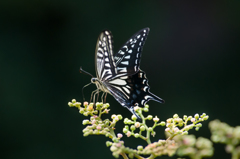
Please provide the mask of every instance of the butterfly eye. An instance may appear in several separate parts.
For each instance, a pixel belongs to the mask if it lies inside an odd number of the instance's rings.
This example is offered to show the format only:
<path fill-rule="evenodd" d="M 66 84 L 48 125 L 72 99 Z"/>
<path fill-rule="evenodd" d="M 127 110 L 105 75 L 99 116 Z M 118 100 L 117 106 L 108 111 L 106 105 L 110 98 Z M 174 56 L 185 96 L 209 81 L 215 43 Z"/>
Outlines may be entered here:
<path fill-rule="evenodd" d="M 97 79 L 95 78 L 91 78 L 91 81 L 92 83 L 96 83 Z"/>

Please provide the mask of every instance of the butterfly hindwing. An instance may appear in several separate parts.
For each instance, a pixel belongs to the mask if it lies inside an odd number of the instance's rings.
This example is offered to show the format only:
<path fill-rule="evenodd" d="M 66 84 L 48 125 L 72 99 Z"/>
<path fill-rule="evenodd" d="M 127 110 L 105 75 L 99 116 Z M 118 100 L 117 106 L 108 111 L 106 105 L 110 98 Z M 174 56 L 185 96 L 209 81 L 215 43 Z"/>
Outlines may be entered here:
<path fill-rule="evenodd" d="M 97 42 L 95 54 L 95 68 L 97 76 L 98 79 L 102 81 L 103 81 L 115 76 L 117 72 L 116 66 L 115 62 L 113 58 L 113 48 L 112 43 L 113 43 L 112 39 L 112 35 L 110 31 L 106 30 L 100 34 L 100 35 Z"/>
<path fill-rule="evenodd" d="M 144 28 L 135 34 L 125 43 L 114 57 L 115 62 L 117 67 L 117 77 L 128 75 L 132 75 L 138 72 L 139 68 L 142 51 L 144 44 L 148 35 L 150 29 L 148 28 Z"/>
<path fill-rule="evenodd" d="M 128 108 L 129 109 L 134 106 L 138 106 L 143 107 L 149 100 L 153 100 L 158 102 L 160 103 L 164 103 L 164 100 L 158 97 L 150 92 L 150 88 L 148 84 L 148 80 L 146 76 L 145 72 L 139 69 L 139 71 L 135 74 L 131 76 L 124 76 L 119 79 L 115 79 L 107 82 L 107 83 L 104 82 L 108 89 L 117 101 L 123 106 Z"/>

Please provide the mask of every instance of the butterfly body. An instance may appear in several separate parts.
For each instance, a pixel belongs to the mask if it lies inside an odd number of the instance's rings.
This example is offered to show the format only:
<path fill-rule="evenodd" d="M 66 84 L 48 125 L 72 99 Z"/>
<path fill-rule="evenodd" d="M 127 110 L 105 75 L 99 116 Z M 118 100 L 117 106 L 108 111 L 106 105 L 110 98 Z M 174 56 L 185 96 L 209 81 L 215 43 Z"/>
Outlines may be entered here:
<path fill-rule="evenodd" d="M 140 119 L 140 118 L 135 112 L 133 107 L 138 106 L 142 107 L 150 100 L 156 101 L 160 103 L 164 103 L 164 100 L 153 94 L 149 90 L 148 80 L 145 72 L 140 69 L 140 64 L 142 49 L 146 39 L 149 32 L 149 28 L 144 28 L 132 36 L 121 48 L 117 53 L 113 56 L 112 36 L 110 31 L 106 30 L 101 33 L 98 39 L 95 54 L 95 68 L 97 76 L 96 78 L 92 78 L 91 82 L 97 85 L 97 89 L 95 93 L 101 92 L 111 94 L 122 106 L 127 108 L 135 115 Z"/>

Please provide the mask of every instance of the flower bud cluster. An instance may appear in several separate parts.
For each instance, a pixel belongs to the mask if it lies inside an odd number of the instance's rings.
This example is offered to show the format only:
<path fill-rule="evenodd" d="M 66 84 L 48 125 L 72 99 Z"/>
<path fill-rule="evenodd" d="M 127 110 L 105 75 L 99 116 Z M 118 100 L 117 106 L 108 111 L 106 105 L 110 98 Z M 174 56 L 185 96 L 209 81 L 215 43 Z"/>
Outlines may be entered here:
<path fill-rule="evenodd" d="M 139 138 L 139 137 L 143 139 L 148 140 L 146 139 L 150 137 L 144 137 L 142 134 L 142 132 L 146 131 L 147 134 L 152 134 L 150 135 L 155 136 L 156 132 L 154 130 L 155 127 L 158 126 L 165 126 L 165 122 L 159 122 L 160 119 L 156 116 L 155 115 L 154 119 L 152 115 L 149 115 L 146 117 L 143 116 L 142 112 L 146 112 L 149 111 L 149 106 L 146 104 L 144 108 L 138 107 L 134 107 L 134 109 L 138 115 L 142 118 L 142 122 L 141 123 L 137 121 L 137 117 L 134 115 L 132 115 L 131 119 L 125 118 L 124 121 L 125 127 L 123 128 L 123 132 L 127 137 L 134 136 L 135 138 Z M 152 127 L 148 127 L 146 124 L 146 120 L 151 120 L 155 123 L 154 124 Z M 134 132 L 137 129 L 140 131 L 136 133 Z"/>
<path fill-rule="evenodd" d="M 178 144 L 173 140 L 159 140 L 158 142 L 154 142 L 146 146 L 143 150 L 139 149 L 138 148 L 138 153 L 141 154 L 145 155 L 149 155 L 151 154 L 157 157 L 158 156 L 166 155 L 170 156 L 174 155 L 178 147 Z"/>
<path fill-rule="evenodd" d="M 171 135 L 168 135 L 173 137 L 179 134 L 183 135 L 187 135 L 189 130 L 195 128 L 196 131 L 198 131 L 201 126 L 202 128 L 202 124 L 200 122 L 207 120 L 209 118 L 204 112 L 200 117 L 199 114 L 195 114 L 194 117 L 190 116 L 188 116 L 184 115 L 183 118 L 180 118 L 178 115 L 178 114 L 173 115 L 173 118 L 171 118 L 167 119 L 166 124 L 167 122 L 165 131 L 169 133 Z M 192 124 L 188 124 L 189 120 L 191 123 Z"/>
<path fill-rule="evenodd" d="M 214 120 L 209 123 L 209 127 L 212 135 L 211 138 L 212 141 L 216 143 L 219 143 L 226 144 L 226 148 L 227 153 L 238 154 L 239 159 L 240 157 L 240 126 L 232 127 L 225 123 L 220 121 L 221 120 Z"/>
<path fill-rule="evenodd" d="M 174 137 L 174 140 L 178 143 L 179 147 L 177 151 L 177 155 L 181 157 L 186 156 L 188 156 L 193 159 L 200 158 L 210 157 L 213 155 L 214 151 L 213 144 L 209 139 L 201 137 L 197 138 L 193 135 L 187 135 L 179 136 L 181 135 Z"/>

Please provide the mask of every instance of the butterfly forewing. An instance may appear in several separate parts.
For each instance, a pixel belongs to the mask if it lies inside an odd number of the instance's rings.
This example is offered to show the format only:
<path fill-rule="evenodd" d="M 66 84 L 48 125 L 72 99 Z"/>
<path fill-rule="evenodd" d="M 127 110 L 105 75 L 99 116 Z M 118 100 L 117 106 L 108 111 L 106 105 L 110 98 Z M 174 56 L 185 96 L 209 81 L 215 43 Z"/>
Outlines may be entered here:
<path fill-rule="evenodd" d="M 102 81 L 103 81 L 115 76 L 117 72 L 116 66 L 115 62 L 113 58 L 112 36 L 110 31 L 106 30 L 102 32 L 99 37 L 98 40 L 96 47 L 95 56 L 95 68 L 97 76 L 98 79 Z"/>
<path fill-rule="evenodd" d="M 138 72 L 140 63 L 140 60 L 144 43 L 145 43 L 147 37 L 150 29 L 148 28 L 146 28 L 141 30 L 132 36 L 122 47 L 114 57 L 115 62 L 117 67 L 117 77 L 128 75 L 132 75 Z"/>

